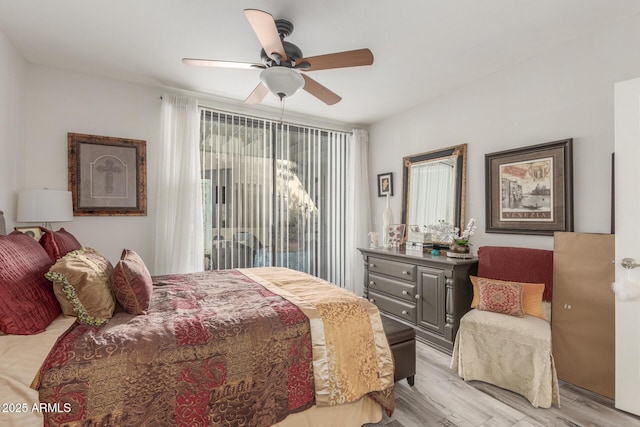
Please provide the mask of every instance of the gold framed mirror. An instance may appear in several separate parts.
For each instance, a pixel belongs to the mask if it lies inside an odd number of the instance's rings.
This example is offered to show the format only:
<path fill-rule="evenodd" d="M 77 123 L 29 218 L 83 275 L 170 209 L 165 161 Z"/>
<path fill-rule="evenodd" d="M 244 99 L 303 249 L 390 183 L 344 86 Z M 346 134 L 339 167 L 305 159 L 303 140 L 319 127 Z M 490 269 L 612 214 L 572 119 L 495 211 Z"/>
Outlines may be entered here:
<path fill-rule="evenodd" d="M 403 184 L 402 223 L 409 225 L 418 225 L 422 230 L 426 226 L 435 225 L 440 222 L 447 223 L 462 230 L 464 226 L 464 217 L 466 174 L 466 161 L 467 143 L 442 149 L 403 157 Z M 433 243 L 446 243 L 437 241 Z"/>

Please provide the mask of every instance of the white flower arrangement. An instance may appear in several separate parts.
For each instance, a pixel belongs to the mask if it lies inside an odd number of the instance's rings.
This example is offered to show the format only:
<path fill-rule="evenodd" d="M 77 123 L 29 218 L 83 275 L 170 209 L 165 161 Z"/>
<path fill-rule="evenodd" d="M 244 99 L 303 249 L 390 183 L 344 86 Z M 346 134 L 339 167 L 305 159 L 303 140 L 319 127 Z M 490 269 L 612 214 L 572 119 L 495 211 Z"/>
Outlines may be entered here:
<path fill-rule="evenodd" d="M 459 228 L 457 227 L 454 228 L 452 234 L 450 235 L 449 242 L 454 243 L 458 245 L 464 246 L 469 245 L 469 241 L 470 237 L 474 234 L 477 228 L 475 224 L 475 219 L 471 218 L 463 232 L 459 236 Z"/>

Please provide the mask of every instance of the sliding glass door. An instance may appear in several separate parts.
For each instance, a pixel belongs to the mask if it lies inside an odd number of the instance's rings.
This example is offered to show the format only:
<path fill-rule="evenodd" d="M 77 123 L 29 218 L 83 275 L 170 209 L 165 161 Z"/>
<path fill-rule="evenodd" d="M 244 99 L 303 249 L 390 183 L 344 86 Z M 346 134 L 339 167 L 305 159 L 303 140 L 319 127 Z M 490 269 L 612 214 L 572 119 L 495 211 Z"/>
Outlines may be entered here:
<path fill-rule="evenodd" d="M 272 214 L 272 163 L 270 159 L 273 148 L 273 139 L 269 123 L 249 118 L 216 113 L 208 110 L 201 110 L 201 168 L 203 191 L 205 230 L 205 255 L 209 260 L 209 269 L 221 269 L 251 266 L 259 249 L 270 246 Z"/>
<path fill-rule="evenodd" d="M 348 133 L 307 128 L 202 109 L 201 124 L 201 165 L 204 201 L 205 252 L 211 269 L 262 266 L 282 266 L 306 272 L 340 284 L 344 281 L 344 212 L 346 188 L 347 141 Z"/>

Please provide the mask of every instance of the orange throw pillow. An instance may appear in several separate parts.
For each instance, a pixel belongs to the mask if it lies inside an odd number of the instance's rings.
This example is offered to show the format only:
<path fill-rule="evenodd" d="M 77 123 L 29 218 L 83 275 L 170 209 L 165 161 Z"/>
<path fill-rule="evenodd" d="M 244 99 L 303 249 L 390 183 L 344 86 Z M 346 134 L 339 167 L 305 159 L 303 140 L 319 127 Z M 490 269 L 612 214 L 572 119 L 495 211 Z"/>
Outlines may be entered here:
<path fill-rule="evenodd" d="M 503 281 L 495 279 L 490 279 L 474 276 L 470 276 L 473 287 L 473 299 L 471 304 L 471 308 L 476 308 L 479 301 L 479 296 L 478 281 L 486 281 L 492 283 L 503 283 L 519 284 L 523 286 L 523 290 L 522 303 L 525 314 L 537 317 L 542 319 L 547 320 L 542 310 L 542 298 L 545 286 L 544 283 L 529 283 L 510 281 Z"/>

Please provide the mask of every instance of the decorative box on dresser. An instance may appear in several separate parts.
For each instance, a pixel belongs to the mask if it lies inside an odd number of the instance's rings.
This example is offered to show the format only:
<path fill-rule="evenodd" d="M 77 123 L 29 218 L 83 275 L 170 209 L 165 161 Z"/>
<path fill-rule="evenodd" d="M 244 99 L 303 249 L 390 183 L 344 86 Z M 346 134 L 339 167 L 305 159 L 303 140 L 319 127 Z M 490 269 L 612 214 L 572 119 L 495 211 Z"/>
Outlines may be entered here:
<path fill-rule="evenodd" d="M 360 248 L 365 263 L 365 297 L 375 304 L 382 313 L 411 326 L 415 328 L 417 339 L 451 354 L 460 319 L 470 308 L 473 292 L 469 276 L 477 274 L 477 258 L 460 259 L 448 257 L 444 255 L 434 256 L 429 253 L 414 252 L 403 249 L 389 250 Z"/>

